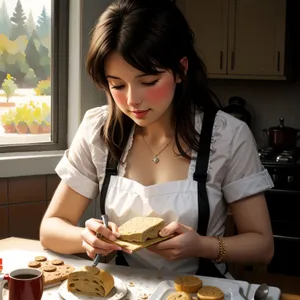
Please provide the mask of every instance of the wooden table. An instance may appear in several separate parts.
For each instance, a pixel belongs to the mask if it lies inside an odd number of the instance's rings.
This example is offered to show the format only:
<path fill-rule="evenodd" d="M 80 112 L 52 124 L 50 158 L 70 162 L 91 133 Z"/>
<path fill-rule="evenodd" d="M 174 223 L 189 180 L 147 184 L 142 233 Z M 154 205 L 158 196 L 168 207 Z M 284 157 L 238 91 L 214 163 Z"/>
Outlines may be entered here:
<path fill-rule="evenodd" d="M 1 256 L 1 251 L 13 249 L 20 249 L 30 251 L 42 251 L 44 250 L 42 246 L 39 241 L 27 239 L 12 237 L 4 239 L 0 240 L 0 258 Z M 300 295 L 290 294 L 284 294 L 284 292 L 281 296 L 281 300 L 300 300 Z"/>

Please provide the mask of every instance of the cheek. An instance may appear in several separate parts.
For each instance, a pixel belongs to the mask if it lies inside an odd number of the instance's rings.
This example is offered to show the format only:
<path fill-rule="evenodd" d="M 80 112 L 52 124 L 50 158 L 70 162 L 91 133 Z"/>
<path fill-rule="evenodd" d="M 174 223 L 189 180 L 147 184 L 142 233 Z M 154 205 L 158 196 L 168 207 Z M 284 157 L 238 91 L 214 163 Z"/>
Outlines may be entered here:
<path fill-rule="evenodd" d="M 147 90 L 145 94 L 146 98 L 148 102 L 157 103 L 159 103 L 172 100 L 174 93 L 175 88 L 173 82 L 171 83 L 163 83 L 165 84 L 159 86 L 155 86 L 152 88 Z"/>
<path fill-rule="evenodd" d="M 127 98 L 124 93 L 123 93 L 119 91 L 111 91 L 111 94 L 115 102 L 119 105 L 123 105 L 127 103 Z"/>

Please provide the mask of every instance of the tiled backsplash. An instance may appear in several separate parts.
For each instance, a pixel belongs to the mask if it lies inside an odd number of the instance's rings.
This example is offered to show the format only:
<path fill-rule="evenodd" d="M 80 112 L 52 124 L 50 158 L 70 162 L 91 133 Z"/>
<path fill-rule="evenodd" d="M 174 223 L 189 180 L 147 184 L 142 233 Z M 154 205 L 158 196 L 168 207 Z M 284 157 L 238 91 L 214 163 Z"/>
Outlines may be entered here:
<path fill-rule="evenodd" d="M 41 176 L 19 177 L 14 178 L 0 179 L 0 239 L 11 236 L 35 239 L 38 239 L 39 235 L 39 228 L 41 220 L 56 188 L 60 180 L 57 175 L 45 175 Z"/>

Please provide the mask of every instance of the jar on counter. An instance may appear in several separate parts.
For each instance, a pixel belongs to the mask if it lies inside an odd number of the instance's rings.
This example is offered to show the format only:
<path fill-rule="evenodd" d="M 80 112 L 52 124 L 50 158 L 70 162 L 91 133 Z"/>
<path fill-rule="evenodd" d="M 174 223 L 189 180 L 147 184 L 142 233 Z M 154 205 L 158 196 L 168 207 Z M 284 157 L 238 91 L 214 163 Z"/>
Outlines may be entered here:
<path fill-rule="evenodd" d="M 247 109 L 245 108 L 246 102 L 242 97 L 235 96 L 230 98 L 229 99 L 228 101 L 229 105 L 223 108 L 223 111 L 243 121 L 250 127 L 251 123 L 251 115 Z"/>

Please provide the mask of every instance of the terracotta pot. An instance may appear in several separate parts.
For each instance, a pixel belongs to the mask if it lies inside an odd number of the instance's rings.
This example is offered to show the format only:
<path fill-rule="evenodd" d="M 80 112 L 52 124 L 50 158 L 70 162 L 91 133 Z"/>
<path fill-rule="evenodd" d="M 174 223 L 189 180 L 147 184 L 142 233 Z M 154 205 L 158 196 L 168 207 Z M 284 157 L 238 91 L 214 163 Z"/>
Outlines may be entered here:
<path fill-rule="evenodd" d="M 15 103 L 13 102 L 0 102 L 0 107 L 15 107 Z"/>
<path fill-rule="evenodd" d="M 16 128 L 19 134 L 27 134 L 28 132 L 28 127 L 26 123 L 23 123 L 16 125 Z"/>
<path fill-rule="evenodd" d="M 39 133 L 51 133 L 51 125 L 44 124 L 40 124 L 39 129 Z"/>
<path fill-rule="evenodd" d="M 4 128 L 4 132 L 7 133 L 16 133 L 16 129 L 15 124 L 11 123 L 13 124 L 5 124 L 7 125 L 2 124 L 3 128 Z"/>
<path fill-rule="evenodd" d="M 39 133 L 39 129 L 40 125 L 36 123 L 31 123 L 33 124 L 28 125 L 29 131 L 31 134 L 37 134 Z"/>

